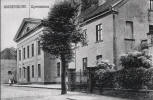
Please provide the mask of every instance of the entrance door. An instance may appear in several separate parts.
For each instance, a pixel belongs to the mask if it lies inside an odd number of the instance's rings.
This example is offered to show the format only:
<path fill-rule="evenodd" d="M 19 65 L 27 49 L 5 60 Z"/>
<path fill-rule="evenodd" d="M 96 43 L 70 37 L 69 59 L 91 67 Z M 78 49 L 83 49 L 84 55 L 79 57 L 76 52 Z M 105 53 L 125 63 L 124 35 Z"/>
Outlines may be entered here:
<path fill-rule="evenodd" d="M 30 82 L 30 66 L 28 66 L 27 69 L 27 82 Z"/>

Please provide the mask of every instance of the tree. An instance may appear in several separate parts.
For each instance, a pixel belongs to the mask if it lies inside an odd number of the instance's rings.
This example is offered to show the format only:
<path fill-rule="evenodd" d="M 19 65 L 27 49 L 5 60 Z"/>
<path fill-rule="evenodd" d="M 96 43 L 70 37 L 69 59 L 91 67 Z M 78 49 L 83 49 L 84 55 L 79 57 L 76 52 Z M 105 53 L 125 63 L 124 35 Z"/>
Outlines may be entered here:
<path fill-rule="evenodd" d="M 82 33 L 80 31 L 79 25 L 77 21 L 79 6 L 77 5 L 73 5 L 68 1 L 64 1 L 54 5 L 52 9 L 50 11 L 48 15 L 48 18 L 43 21 L 43 26 L 44 24 L 45 28 L 43 35 L 41 37 L 41 41 L 42 49 L 47 52 L 60 58 L 62 63 L 62 67 L 61 82 L 61 87 L 62 89 L 61 94 L 66 94 L 66 82 L 65 84 L 66 67 L 67 63 L 71 61 L 73 57 L 73 50 L 74 44 L 78 44 L 77 43 L 82 41 L 83 37 Z"/>

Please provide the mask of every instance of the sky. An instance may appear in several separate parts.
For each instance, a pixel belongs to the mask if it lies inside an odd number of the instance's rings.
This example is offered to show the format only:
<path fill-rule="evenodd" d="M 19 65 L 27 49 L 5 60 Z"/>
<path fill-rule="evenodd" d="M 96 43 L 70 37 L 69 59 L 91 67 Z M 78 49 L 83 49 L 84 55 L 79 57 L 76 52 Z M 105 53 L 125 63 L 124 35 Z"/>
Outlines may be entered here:
<path fill-rule="evenodd" d="M 52 6 L 54 4 L 54 0 L 6 0 L 1 0 L 1 50 L 5 49 L 6 48 L 12 47 L 16 48 L 16 44 L 17 45 L 13 40 L 14 37 L 23 19 L 24 18 L 28 18 L 29 16 L 29 1 L 30 1 L 30 18 L 36 18 L 45 19 L 43 18 L 47 17 L 49 10 Z"/>

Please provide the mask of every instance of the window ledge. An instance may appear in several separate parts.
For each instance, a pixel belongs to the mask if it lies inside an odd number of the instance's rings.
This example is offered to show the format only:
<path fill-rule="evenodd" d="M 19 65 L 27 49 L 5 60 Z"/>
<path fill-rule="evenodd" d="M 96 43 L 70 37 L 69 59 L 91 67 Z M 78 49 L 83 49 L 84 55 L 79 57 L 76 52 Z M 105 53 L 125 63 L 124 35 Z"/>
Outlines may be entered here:
<path fill-rule="evenodd" d="M 123 39 L 126 40 L 131 41 L 135 41 L 135 39 L 127 38 Z"/>
<path fill-rule="evenodd" d="M 98 40 L 100 41 L 96 41 L 95 43 L 99 43 L 104 41 L 102 40 Z"/>

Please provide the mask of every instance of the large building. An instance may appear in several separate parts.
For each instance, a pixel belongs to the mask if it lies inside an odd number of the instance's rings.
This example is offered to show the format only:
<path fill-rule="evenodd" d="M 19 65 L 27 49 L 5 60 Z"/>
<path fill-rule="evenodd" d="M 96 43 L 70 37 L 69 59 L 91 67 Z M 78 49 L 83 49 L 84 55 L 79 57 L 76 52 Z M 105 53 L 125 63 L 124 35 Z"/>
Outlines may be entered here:
<path fill-rule="evenodd" d="M 87 67 L 92 67 L 96 66 L 97 59 L 101 59 L 109 61 L 111 63 L 116 65 L 117 69 L 119 69 L 119 59 L 121 54 L 124 54 L 133 50 L 137 50 L 140 46 L 142 43 L 147 42 L 147 34 L 149 31 L 150 33 L 153 28 L 153 1 L 151 0 L 98 0 L 98 4 L 94 4 L 85 10 L 81 12 L 80 19 L 82 27 L 82 29 L 86 37 L 86 41 L 82 44 L 77 45 L 77 48 L 75 52 L 76 54 L 75 60 L 76 64 L 72 64 L 78 73 L 83 76 L 83 74 Z M 150 48 L 150 53 L 153 54 L 153 49 L 152 51 L 150 46 Z M 79 80 L 80 82 L 80 79 L 76 79 Z"/>
<path fill-rule="evenodd" d="M 14 39 L 15 42 L 17 42 L 17 79 L 18 83 L 38 83 L 42 84 L 53 83 L 59 83 L 60 81 L 60 69 L 61 63 L 52 56 L 44 52 L 40 47 L 40 35 L 44 33 L 43 32 L 44 27 L 43 27 L 40 19 L 26 18 L 24 18 L 18 30 Z"/>

